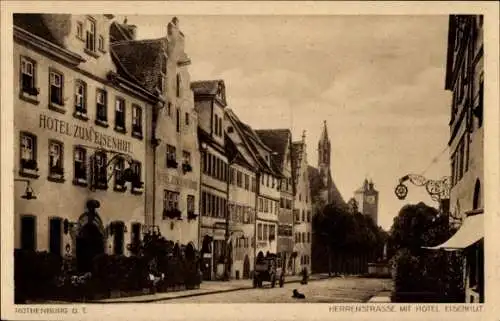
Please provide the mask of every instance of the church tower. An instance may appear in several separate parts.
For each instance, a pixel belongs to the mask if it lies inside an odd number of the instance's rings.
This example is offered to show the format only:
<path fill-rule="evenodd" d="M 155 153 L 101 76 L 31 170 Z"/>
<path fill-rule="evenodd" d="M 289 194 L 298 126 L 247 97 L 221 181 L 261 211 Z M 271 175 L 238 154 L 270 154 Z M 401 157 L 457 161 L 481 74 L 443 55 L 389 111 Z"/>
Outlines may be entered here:
<path fill-rule="evenodd" d="M 318 144 L 318 168 L 323 177 L 329 177 L 330 167 L 330 160 L 331 150 L 330 141 L 328 137 L 327 126 L 325 119 L 323 126 L 323 130 Z"/>

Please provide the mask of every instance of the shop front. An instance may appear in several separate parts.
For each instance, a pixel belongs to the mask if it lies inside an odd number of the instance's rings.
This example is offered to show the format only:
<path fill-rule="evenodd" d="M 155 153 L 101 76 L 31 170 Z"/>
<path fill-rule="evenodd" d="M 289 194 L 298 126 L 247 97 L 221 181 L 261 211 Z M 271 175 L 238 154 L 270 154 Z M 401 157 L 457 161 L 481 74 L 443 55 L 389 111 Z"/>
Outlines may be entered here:
<path fill-rule="evenodd" d="M 225 241 L 225 230 L 223 223 L 216 224 L 211 227 L 202 227 L 201 230 L 202 247 L 201 249 L 203 262 L 202 266 L 203 280 L 215 280 L 222 279 L 224 272 L 224 264 L 223 257 Z"/>

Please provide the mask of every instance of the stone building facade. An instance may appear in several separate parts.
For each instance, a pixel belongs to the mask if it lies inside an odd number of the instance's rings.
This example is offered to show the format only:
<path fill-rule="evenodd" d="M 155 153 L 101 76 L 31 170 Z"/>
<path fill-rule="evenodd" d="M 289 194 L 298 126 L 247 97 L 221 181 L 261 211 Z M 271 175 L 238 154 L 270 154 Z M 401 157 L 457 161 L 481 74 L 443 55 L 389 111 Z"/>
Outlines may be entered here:
<path fill-rule="evenodd" d="M 230 181 L 229 196 L 229 211 L 231 219 L 232 265 L 231 277 L 236 278 L 250 278 L 254 263 L 254 248 L 255 226 L 257 191 L 257 177 L 259 170 L 259 166 L 246 142 L 246 138 L 240 121 L 236 115 L 227 107 L 225 113 L 226 150 L 235 156 L 230 168 L 229 181 Z"/>
<path fill-rule="evenodd" d="M 296 254 L 292 267 L 294 274 L 299 272 L 305 267 L 310 273 L 311 269 L 312 225 L 312 205 L 311 192 L 309 184 L 308 170 L 307 151 L 306 138 L 304 133 L 301 141 L 294 141 L 292 147 L 292 153 L 294 169 L 295 200 L 294 201 L 294 227 L 293 231 L 294 239 L 294 251 Z"/>
<path fill-rule="evenodd" d="M 290 129 L 268 129 L 264 130 L 257 130 L 256 132 L 264 143 L 273 151 L 272 160 L 283 177 L 279 182 L 280 198 L 278 213 L 277 253 L 286 265 L 286 273 L 293 273 L 294 247 L 293 231 L 294 219 L 293 215 L 294 201 L 294 187 L 292 161 L 292 137 Z"/>
<path fill-rule="evenodd" d="M 16 14 L 14 18 L 14 136 L 17 143 L 14 149 L 15 161 L 15 248 L 50 251 L 55 253 L 76 255 L 80 270 L 88 270 L 92 258 L 101 253 L 122 254 L 128 255 L 127 244 L 139 239 L 145 215 L 144 179 L 146 170 L 144 165 L 148 147 L 144 138 L 147 126 L 145 121 L 156 100 L 150 93 L 119 75 L 111 54 L 109 35 L 112 15 Z M 37 197 L 29 200 L 21 198 L 27 182 Z"/>
<path fill-rule="evenodd" d="M 484 125 L 483 121 L 484 81 L 484 70 L 483 53 L 484 49 L 483 32 L 483 16 L 459 15 L 451 15 L 449 20 L 448 43 L 445 88 L 453 93 L 453 97 L 451 105 L 450 138 L 448 143 L 450 152 L 451 170 L 450 210 L 452 217 L 461 218 L 461 225 L 458 231 L 446 242 L 436 247 L 462 251 L 466 258 L 464 266 L 465 301 L 471 303 L 484 303 L 484 223 L 483 219 L 484 195 Z"/>
<path fill-rule="evenodd" d="M 197 136 L 198 116 L 194 106 L 194 99 L 190 84 L 189 66 L 191 61 L 184 50 L 185 35 L 180 31 L 178 18 L 174 18 L 167 26 L 164 37 L 157 39 L 149 39 L 137 40 L 135 36 L 135 26 L 116 22 L 112 24 L 111 33 L 113 41 L 111 47 L 121 73 L 156 95 L 159 103 L 147 121 L 150 126 L 145 138 L 150 148 L 146 157 L 148 166 L 146 193 L 146 222 L 149 227 L 156 226 L 167 240 L 186 245 L 190 243 L 196 248 L 198 243 L 198 231 L 200 160 Z"/>
<path fill-rule="evenodd" d="M 226 261 L 224 254 L 228 251 L 226 242 L 228 237 L 227 232 L 229 228 L 228 214 L 229 162 L 225 149 L 224 124 L 224 110 L 227 106 L 224 81 L 220 80 L 191 82 L 191 87 L 194 93 L 195 107 L 198 114 L 198 136 L 201 159 L 201 180 L 200 197 L 201 203 L 200 207 L 199 242 L 203 256 L 204 263 L 203 267 L 204 279 L 209 280 L 223 278 Z"/>

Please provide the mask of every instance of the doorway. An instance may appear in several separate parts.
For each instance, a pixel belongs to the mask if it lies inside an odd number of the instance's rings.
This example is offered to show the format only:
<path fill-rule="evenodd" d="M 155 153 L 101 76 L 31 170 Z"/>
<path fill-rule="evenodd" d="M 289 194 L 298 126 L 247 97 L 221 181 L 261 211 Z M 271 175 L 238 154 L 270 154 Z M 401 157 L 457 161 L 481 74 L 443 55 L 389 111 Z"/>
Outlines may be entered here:
<path fill-rule="evenodd" d="M 76 249 L 77 267 L 80 272 L 87 272 L 91 271 L 93 259 L 97 256 L 104 253 L 104 239 L 103 235 L 97 225 L 90 223 L 86 223 L 81 229 L 76 239 Z"/>

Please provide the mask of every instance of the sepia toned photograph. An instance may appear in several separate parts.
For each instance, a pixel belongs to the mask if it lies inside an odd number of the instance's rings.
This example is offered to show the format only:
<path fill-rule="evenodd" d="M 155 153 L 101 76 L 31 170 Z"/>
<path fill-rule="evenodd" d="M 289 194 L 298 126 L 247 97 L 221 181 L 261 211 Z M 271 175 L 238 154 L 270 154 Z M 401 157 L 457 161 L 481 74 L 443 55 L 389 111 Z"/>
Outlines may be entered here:
<path fill-rule="evenodd" d="M 393 310 L 393 303 L 433 304 L 438 303 L 472 304 L 463 311 L 476 312 L 473 303 L 485 303 L 485 147 L 486 108 L 484 89 L 485 22 L 482 14 L 394 15 L 250 15 L 122 14 L 112 13 L 13 13 L 12 18 L 12 94 L 12 185 L 13 233 L 1 236 L 13 238 L 13 302 L 20 309 L 34 305 L 65 307 L 77 304 L 111 306 L 122 304 L 249 303 L 294 303 L 365 304 L 375 313 Z"/>

